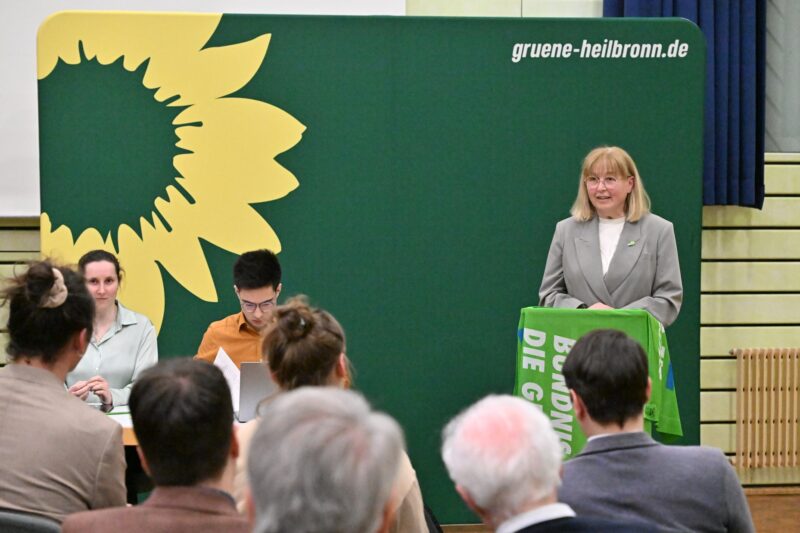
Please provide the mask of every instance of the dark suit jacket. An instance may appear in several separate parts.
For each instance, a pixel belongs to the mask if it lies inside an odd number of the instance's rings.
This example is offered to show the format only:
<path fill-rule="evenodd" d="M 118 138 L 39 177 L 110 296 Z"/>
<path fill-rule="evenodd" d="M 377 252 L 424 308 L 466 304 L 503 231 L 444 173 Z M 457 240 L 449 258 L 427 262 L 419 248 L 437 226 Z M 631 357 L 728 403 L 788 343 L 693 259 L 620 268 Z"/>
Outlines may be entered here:
<path fill-rule="evenodd" d="M 133 507 L 119 508 L 90 512 L 83 512 L 71 515 L 64 521 L 62 532 L 67 533 L 110 531 L 117 533 L 133 532 L 156 533 L 197 533 L 205 531 L 213 532 L 249 533 L 252 529 L 245 517 L 238 514 L 232 497 L 219 491 L 203 487 L 157 487 L 143 504 Z"/>
<path fill-rule="evenodd" d="M 581 533 L 585 532 L 606 533 L 636 533 L 655 532 L 659 530 L 656 527 L 643 524 L 639 525 L 628 522 L 621 522 L 595 518 L 581 517 L 577 517 L 560 518 L 543 522 L 529 526 L 518 531 L 517 533 Z"/>
<path fill-rule="evenodd" d="M 753 532 L 754 528 L 746 499 L 736 474 L 726 458 L 718 449 L 695 446 L 666 446 L 656 442 L 644 432 L 616 434 L 589 441 L 582 452 L 564 464 L 562 484 L 559 493 L 559 500 L 571 506 L 578 515 L 604 517 L 616 519 L 644 519 L 669 531 L 716 532 Z"/>
<path fill-rule="evenodd" d="M 677 248 L 672 224 L 655 214 L 647 214 L 634 223 L 626 221 L 607 272 L 603 276 L 599 239 L 599 225 L 597 217 L 583 223 L 571 217 L 557 223 L 539 293 L 539 305 L 549 307 L 576 308 L 601 302 L 614 308 L 645 309 L 665 326 L 670 325 L 678 315 L 683 295 Z"/>

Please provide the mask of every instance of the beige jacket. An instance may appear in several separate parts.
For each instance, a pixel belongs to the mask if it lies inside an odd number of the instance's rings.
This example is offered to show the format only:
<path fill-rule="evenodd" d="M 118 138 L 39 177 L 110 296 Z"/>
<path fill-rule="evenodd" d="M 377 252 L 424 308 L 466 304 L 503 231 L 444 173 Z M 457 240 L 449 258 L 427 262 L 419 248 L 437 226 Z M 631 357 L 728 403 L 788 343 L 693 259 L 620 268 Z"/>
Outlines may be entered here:
<path fill-rule="evenodd" d="M 121 426 L 67 392 L 63 383 L 50 371 L 19 364 L 10 364 L 0 370 L 0 507 L 45 516 L 59 521 L 72 512 L 126 505 L 126 490 L 124 482 L 125 464 Z"/>
<path fill-rule="evenodd" d="M 156 488 L 144 503 L 133 507 L 119 508 L 73 514 L 63 523 L 63 533 L 137 532 L 154 533 L 197 533 L 204 532 L 249 533 L 252 529 L 247 519 L 236 512 L 233 501 L 227 493 L 207 487 L 199 486 L 172 486 Z"/>

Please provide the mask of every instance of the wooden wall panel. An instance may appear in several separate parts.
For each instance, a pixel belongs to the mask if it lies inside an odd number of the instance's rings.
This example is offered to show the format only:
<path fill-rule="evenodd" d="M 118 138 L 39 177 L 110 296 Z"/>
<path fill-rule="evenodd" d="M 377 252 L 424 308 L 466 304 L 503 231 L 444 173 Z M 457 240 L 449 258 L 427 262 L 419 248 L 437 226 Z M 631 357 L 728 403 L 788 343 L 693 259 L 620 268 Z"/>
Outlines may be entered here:
<path fill-rule="evenodd" d="M 800 324 L 800 293 L 796 294 L 725 294 L 701 295 L 701 325 L 726 324 Z"/>
<path fill-rule="evenodd" d="M 701 420 L 705 422 L 735 422 L 736 416 L 736 395 L 735 391 L 703 391 L 700 398 Z"/>
<path fill-rule="evenodd" d="M 789 197 L 766 197 L 762 210 L 745 207 L 727 206 L 708 206 L 703 208 L 703 227 L 797 227 L 800 210 L 800 197 L 787 196 Z"/>
<path fill-rule="evenodd" d="M 765 158 L 766 168 L 770 168 L 771 164 L 776 163 L 783 163 L 800 164 L 800 152 L 765 152 Z"/>
<path fill-rule="evenodd" d="M 707 326 L 701 328 L 700 343 L 702 357 L 709 357 L 730 356 L 729 351 L 736 348 L 755 347 L 787 347 L 796 345 L 800 340 L 800 324 L 790 326 L 751 326 L 719 327 Z"/>
<path fill-rule="evenodd" d="M 4 251 L 0 248 L 0 263 L 5 263 L 26 262 L 39 259 L 40 255 L 38 251 Z"/>
<path fill-rule="evenodd" d="M 797 260 L 800 252 L 800 230 L 770 230 L 760 229 L 754 230 L 735 229 L 731 230 L 707 230 L 703 231 L 702 248 L 702 258 L 706 260 L 727 259 L 767 259 Z"/>
<path fill-rule="evenodd" d="M 723 424 L 712 424 L 706 423 L 701 425 L 700 431 L 701 435 L 701 444 L 714 447 L 721 449 L 725 453 L 735 453 L 736 430 L 735 425 L 727 423 Z"/>
<path fill-rule="evenodd" d="M 735 359 L 711 359 L 709 360 L 701 360 L 701 364 L 700 381 L 704 389 L 735 389 L 737 385 L 737 369 Z"/>
<path fill-rule="evenodd" d="M 704 207 L 701 279 L 701 443 L 719 448 L 729 455 L 736 451 L 736 398 L 737 374 L 736 361 L 728 354 L 733 348 L 794 347 L 800 345 L 800 154 L 767 154 L 765 173 L 767 195 L 763 210 L 726 206 Z M 790 472 L 769 473 L 762 469 L 739 469 L 740 480 L 746 485 L 800 484 L 800 469 Z"/>
<path fill-rule="evenodd" d="M 520 17 L 522 10 L 522 0 L 406 0 L 406 14 L 410 16 L 471 16 L 494 17 Z"/>
<path fill-rule="evenodd" d="M 701 291 L 706 292 L 800 292 L 800 262 L 704 262 L 701 266 Z"/>
<path fill-rule="evenodd" d="M 8 305 L 2 305 L 0 308 L 0 331 L 7 332 L 7 323 L 9 314 L 8 311 Z"/>
<path fill-rule="evenodd" d="M 6 279 L 18 274 L 24 272 L 26 268 L 24 265 L 12 264 L 0 264 L 0 286 L 2 286 Z"/>
<path fill-rule="evenodd" d="M 38 252 L 40 248 L 39 228 L 35 229 L 0 229 L 0 248 L 5 251 L 28 252 Z"/>
<path fill-rule="evenodd" d="M 800 194 L 800 164 L 783 164 L 781 165 L 767 165 L 765 169 L 765 181 L 767 185 L 767 194 Z"/>
<path fill-rule="evenodd" d="M 5 218 L 0 220 L 0 287 L 3 287 L 6 279 L 15 273 L 20 272 L 20 268 L 25 268 L 13 263 L 25 262 L 38 258 L 40 245 L 38 222 L 38 218 Z M 0 365 L 7 363 L 6 349 L 8 338 L 7 329 L 8 305 L 0 305 Z"/>
<path fill-rule="evenodd" d="M 595 17 L 602 17 L 603 9 L 603 0 L 522 0 L 522 17 L 551 17 L 572 18 Z"/>

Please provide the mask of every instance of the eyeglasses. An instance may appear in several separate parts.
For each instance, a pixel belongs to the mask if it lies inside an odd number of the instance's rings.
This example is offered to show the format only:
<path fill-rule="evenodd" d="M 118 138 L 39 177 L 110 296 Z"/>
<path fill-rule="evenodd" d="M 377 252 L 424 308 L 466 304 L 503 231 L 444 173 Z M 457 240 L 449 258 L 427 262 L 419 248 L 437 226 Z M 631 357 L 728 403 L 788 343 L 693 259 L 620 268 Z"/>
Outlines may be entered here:
<path fill-rule="evenodd" d="M 263 314 L 270 310 L 275 306 L 275 298 L 258 303 L 251 302 L 244 300 L 240 300 L 242 310 L 250 313 L 255 312 L 256 308 L 260 309 Z"/>
<path fill-rule="evenodd" d="M 616 186 L 620 181 L 617 177 L 613 176 L 607 176 L 602 178 L 595 176 L 589 176 L 585 178 L 585 182 L 589 188 L 596 188 L 602 182 L 606 188 L 612 188 Z"/>

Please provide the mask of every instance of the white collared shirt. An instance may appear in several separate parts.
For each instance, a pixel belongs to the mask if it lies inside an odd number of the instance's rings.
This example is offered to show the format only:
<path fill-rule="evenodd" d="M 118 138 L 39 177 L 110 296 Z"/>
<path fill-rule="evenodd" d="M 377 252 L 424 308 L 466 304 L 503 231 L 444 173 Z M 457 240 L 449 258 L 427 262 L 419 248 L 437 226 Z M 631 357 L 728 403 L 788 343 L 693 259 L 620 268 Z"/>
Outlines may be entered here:
<path fill-rule="evenodd" d="M 587 442 L 598 439 L 615 435 L 617 435 L 620 433 L 604 433 L 602 434 L 598 434 L 591 436 L 587 438 Z"/>
<path fill-rule="evenodd" d="M 144 316 L 126 308 L 117 301 L 118 310 L 114 322 L 101 340 L 97 341 L 93 338 L 89 344 L 85 353 L 76 368 L 68 374 L 66 382 L 67 388 L 79 381 L 87 380 L 96 375 L 100 375 L 108 382 L 114 406 L 127 405 L 133 382 L 144 369 L 156 364 L 158 360 L 156 333 L 151 321 Z M 91 392 L 85 401 L 100 404 L 99 398 Z"/>
<path fill-rule="evenodd" d="M 526 527 L 543 522 L 561 518 L 574 517 L 576 516 L 575 512 L 567 505 L 563 503 L 554 503 L 539 507 L 515 516 L 501 523 L 495 533 L 512 533 L 520 530 Z"/>

